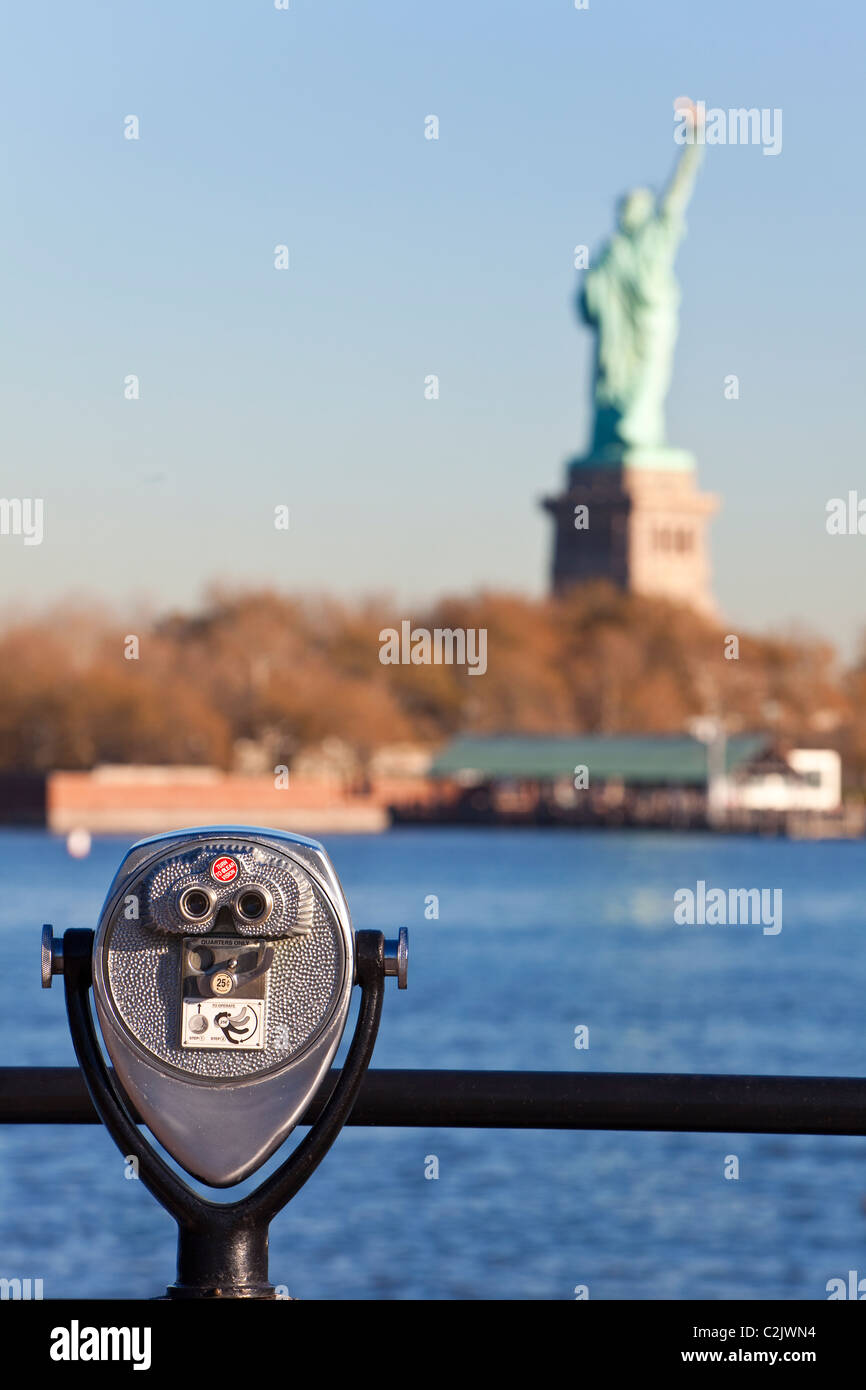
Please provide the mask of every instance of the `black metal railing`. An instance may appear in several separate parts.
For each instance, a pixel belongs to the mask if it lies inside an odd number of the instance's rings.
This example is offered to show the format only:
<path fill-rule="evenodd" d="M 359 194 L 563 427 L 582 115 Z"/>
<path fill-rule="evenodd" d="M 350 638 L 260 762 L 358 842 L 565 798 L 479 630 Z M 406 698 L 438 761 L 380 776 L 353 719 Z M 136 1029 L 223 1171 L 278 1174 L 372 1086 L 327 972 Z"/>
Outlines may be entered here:
<path fill-rule="evenodd" d="M 433 1070 L 371 1070 L 366 1074 L 348 1124 L 365 1126 L 599 1130 L 866 1135 L 866 1078 L 696 1074 Z M 0 1124 L 43 1123 L 83 1124 L 99 1122 L 80 1072 L 76 1067 L 0 1068 Z M 300 1123 L 314 1122 L 339 1073 L 333 1071 Z"/>

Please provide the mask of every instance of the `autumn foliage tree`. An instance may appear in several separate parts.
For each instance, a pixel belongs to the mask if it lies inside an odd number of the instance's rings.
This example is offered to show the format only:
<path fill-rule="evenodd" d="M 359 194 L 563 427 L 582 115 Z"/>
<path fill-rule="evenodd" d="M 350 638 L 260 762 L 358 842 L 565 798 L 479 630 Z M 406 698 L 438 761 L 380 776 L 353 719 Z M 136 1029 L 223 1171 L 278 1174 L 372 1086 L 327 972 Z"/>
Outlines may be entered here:
<path fill-rule="evenodd" d="M 496 591 L 443 598 L 407 614 L 386 598 L 343 602 L 324 596 L 214 588 L 195 612 L 173 612 L 137 623 L 138 656 L 126 659 L 130 620 L 120 624 L 109 610 L 65 606 L 32 618 L 7 619 L 0 633 L 0 768 L 13 769 L 85 768 L 104 762 L 232 764 L 239 740 L 253 741 L 284 761 L 330 737 L 344 741 L 363 765 L 380 746 L 408 741 L 433 746 L 458 733 L 678 732 L 702 714 L 722 717 L 730 731 L 772 730 L 783 740 L 836 745 L 843 751 L 851 783 L 866 789 L 866 649 L 850 671 L 842 671 L 831 645 L 811 637 L 731 634 L 692 610 L 597 583 L 581 586 L 562 598 L 537 600 Z M 413 628 L 485 629 L 488 665 L 483 675 L 457 665 L 382 664 L 380 633 L 410 616 Z"/>

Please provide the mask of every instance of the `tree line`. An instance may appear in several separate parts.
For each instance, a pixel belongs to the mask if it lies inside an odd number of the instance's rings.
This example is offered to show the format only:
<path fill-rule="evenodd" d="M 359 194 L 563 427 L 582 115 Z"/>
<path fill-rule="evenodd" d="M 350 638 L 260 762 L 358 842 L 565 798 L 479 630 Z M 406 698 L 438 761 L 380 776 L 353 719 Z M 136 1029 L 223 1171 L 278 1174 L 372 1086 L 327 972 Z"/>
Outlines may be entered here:
<path fill-rule="evenodd" d="M 698 715 L 723 717 L 730 733 L 771 730 L 784 742 L 837 747 L 843 755 L 849 788 L 866 789 L 866 647 L 846 668 L 830 643 L 804 633 L 785 636 L 733 633 L 689 609 L 662 600 L 624 594 L 605 583 L 591 583 L 556 599 L 535 599 L 495 591 L 443 598 L 406 612 L 388 598 L 342 601 L 326 596 L 214 588 L 196 608 L 120 623 L 114 613 L 79 602 L 24 617 L 7 616 L 0 629 L 0 768 L 7 770 L 85 769 L 99 763 L 202 764 L 231 769 L 239 740 L 251 740 L 281 764 L 328 738 L 338 738 L 353 750 L 361 766 L 382 745 L 409 742 L 435 746 L 457 733 L 685 732 Z M 467 664 L 386 664 L 380 658 L 383 629 L 397 629 L 408 618 L 416 628 L 486 631 L 486 670 L 473 673 Z"/>

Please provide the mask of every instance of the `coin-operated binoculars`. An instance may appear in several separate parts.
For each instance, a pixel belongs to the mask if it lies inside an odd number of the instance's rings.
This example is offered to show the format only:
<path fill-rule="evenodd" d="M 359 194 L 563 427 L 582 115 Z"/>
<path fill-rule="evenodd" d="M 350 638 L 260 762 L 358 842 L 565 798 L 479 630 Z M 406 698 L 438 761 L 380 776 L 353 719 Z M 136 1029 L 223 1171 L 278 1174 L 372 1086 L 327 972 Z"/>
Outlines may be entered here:
<path fill-rule="evenodd" d="M 168 1297 L 274 1298 L 268 1274 L 268 1225 L 317 1167 L 348 1117 L 370 1061 L 381 1014 L 385 977 L 392 974 L 406 988 L 407 933 L 387 944 L 380 931 L 353 932 L 344 893 L 325 849 L 315 841 L 273 830 L 216 827 L 173 832 L 140 842 L 128 851 L 109 890 L 96 931 L 69 929 L 60 943 L 43 928 L 42 985 L 62 973 L 73 1045 L 95 1108 L 123 1155 L 138 1159 L 138 1176 L 178 1223 L 178 1275 Z M 331 1091 L 305 1138 L 256 1191 L 233 1203 L 211 1201 L 191 1189 L 145 1139 L 139 1120 L 189 1175 L 216 1189 L 239 1183 L 263 1164 L 295 1128 L 320 1088 Z M 332 1086 L 329 1069 L 346 1026 L 354 984 L 362 991 L 354 1035 L 338 1080 Z M 89 999 L 91 985 L 102 1037 L 115 1074 L 110 1073 L 99 1044 Z"/>

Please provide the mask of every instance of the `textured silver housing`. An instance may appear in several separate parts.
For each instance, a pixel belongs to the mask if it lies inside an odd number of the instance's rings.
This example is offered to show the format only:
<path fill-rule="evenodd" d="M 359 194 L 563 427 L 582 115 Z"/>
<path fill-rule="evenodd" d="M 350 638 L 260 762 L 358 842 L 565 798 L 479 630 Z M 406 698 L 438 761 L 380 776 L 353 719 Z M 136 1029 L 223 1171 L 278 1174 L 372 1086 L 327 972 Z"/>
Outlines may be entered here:
<path fill-rule="evenodd" d="M 104 969 L 114 1008 L 136 1044 L 161 1061 L 188 1074 L 220 1078 L 252 1075 L 285 1063 L 309 1045 L 327 1019 L 342 982 L 344 958 L 338 921 L 322 896 L 318 894 L 310 930 L 305 936 L 274 939 L 275 957 L 271 968 L 266 1047 L 262 1052 L 189 1050 L 180 1047 L 180 992 L 178 987 L 184 938 L 125 919 L 122 906 L 106 930 L 103 943 Z M 269 940 L 268 923 L 258 933 Z"/>
<path fill-rule="evenodd" d="M 239 1182 L 268 1157 L 294 1127 L 329 1067 L 345 1027 L 354 973 L 353 933 L 346 899 L 326 852 L 317 842 L 270 829 L 208 827 L 176 832 L 137 844 L 129 851 L 109 891 L 96 934 L 93 963 L 93 991 L 99 1023 L 118 1078 L 148 1127 L 188 1172 L 214 1187 Z M 243 871 L 230 885 L 210 884 L 225 907 L 242 887 L 263 886 L 274 897 L 275 911 L 267 921 L 224 927 L 225 915 L 217 923 L 218 932 L 271 940 L 275 951 L 269 982 L 266 1048 L 260 1051 L 180 1048 L 180 971 L 184 936 L 198 935 L 197 927 L 176 913 L 177 894 L 219 854 L 231 854 Z M 281 893 L 283 908 L 275 930 L 272 922 Z M 127 914 L 135 901 L 141 905 L 138 919 Z M 212 926 L 220 915 L 217 908 L 208 920 Z"/>

